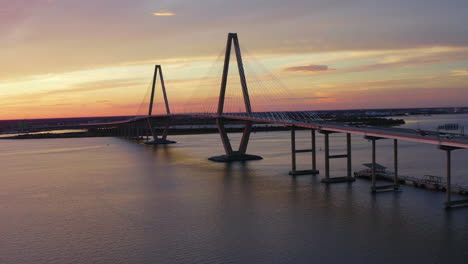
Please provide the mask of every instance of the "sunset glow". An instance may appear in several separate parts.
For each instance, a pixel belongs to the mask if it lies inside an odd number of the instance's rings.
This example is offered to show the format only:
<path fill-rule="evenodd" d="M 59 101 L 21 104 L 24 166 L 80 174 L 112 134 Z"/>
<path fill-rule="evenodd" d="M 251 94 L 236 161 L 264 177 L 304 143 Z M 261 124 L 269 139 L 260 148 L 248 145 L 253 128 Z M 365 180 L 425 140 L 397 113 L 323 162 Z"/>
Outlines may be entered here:
<path fill-rule="evenodd" d="M 165 11 L 161 11 L 163 12 L 156 12 L 152 14 L 155 16 L 174 16 L 175 14 L 176 13 Z"/>
<path fill-rule="evenodd" d="M 161 6 L 153 1 L 123 1 L 110 5 L 105 1 L 59 1 L 37 0 L 33 1 L 7 1 L 2 4 L 0 30 L 1 36 L 2 70 L 0 74 L 0 94 L 2 101 L 1 119 L 122 115 L 144 114 L 143 107 L 155 64 L 162 64 L 169 100 L 176 111 L 190 111 L 190 106 L 204 103 L 217 96 L 222 66 L 219 55 L 223 53 L 227 32 L 238 32 L 245 60 L 247 77 L 254 98 L 259 82 L 270 83 L 270 75 L 274 76 L 291 92 L 287 98 L 275 98 L 275 109 L 288 110 L 464 106 L 468 100 L 468 44 L 465 9 L 448 6 L 439 1 L 412 1 L 413 4 L 381 2 L 378 8 L 367 6 L 368 11 L 364 14 L 347 2 L 323 5 L 326 1 L 293 1 L 286 10 L 280 1 L 272 1 L 270 10 L 251 6 L 250 1 L 238 1 L 235 8 L 217 5 L 209 1 L 190 3 L 182 1 L 170 1 Z M 273 106 L 266 102 L 257 104 L 255 111 L 264 111 Z M 233 77 L 230 85 L 238 88 L 238 78 Z M 439 13 L 441 18 L 428 21 L 423 17 L 432 17 Z M 158 19 L 153 16 L 172 16 L 172 19 Z M 372 25 L 361 21 L 375 21 Z M 341 12 L 347 9 L 346 18 Z"/>

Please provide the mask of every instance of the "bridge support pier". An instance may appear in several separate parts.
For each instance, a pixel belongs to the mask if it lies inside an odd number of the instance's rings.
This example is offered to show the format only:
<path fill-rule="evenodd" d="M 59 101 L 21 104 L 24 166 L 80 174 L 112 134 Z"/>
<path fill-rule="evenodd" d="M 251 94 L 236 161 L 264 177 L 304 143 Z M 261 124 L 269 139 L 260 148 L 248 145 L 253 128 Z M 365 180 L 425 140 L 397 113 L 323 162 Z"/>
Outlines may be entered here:
<path fill-rule="evenodd" d="M 251 115 L 252 111 L 248 89 L 242 59 L 240 47 L 237 35 L 236 33 L 229 33 L 227 39 L 222 77 L 219 97 L 218 100 L 218 105 L 216 123 L 226 154 L 220 156 L 210 157 L 209 160 L 220 162 L 247 161 L 248 160 L 259 160 L 263 158 L 259 156 L 246 154 L 247 147 L 251 131 L 252 123 L 251 121 L 245 121 L 245 125 L 240 145 L 238 151 L 233 151 L 232 147 L 224 126 L 222 116 L 223 115 L 226 87 L 228 78 L 229 64 L 232 45 L 233 43 L 235 52 L 242 91 L 246 113 Z"/>
<path fill-rule="evenodd" d="M 246 121 L 242 137 L 238 151 L 233 151 L 229 138 L 225 129 L 223 120 L 221 118 L 217 118 L 216 121 L 217 127 L 226 153 L 225 155 L 215 156 L 208 158 L 209 160 L 219 162 L 227 162 L 242 161 L 255 160 L 259 160 L 263 159 L 262 157 L 255 155 L 246 154 L 246 152 L 251 131 L 252 123 L 251 121 Z"/>
<path fill-rule="evenodd" d="M 295 138 L 296 132 L 295 134 L 296 129 L 293 125 L 291 128 L 291 154 L 292 168 L 290 172 L 289 171 L 289 175 L 293 176 L 304 175 L 311 175 L 309 174 L 315 175 L 319 173 L 319 172 L 316 168 L 316 144 L 315 129 L 311 129 L 311 140 L 312 148 L 310 149 L 303 149 L 297 150 L 296 147 L 296 136 Z M 312 169 L 310 170 L 296 170 L 296 154 L 299 153 L 305 153 L 307 152 L 311 152 L 312 154 Z"/>
<path fill-rule="evenodd" d="M 152 145 L 164 145 L 177 143 L 175 141 L 167 140 L 168 130 L 170 126 L 170 120 L 168 119 L 165 120 L 164 124 L 164 128 L 161 136 L 156 135 L 153 127 L 149 118 L 148 119 L 148 124 L 153 140 L 151 141 L 146 141 L 145 144 Z"/>
<path fill-rule="evenodd" d="M 164 101 L 167 115 L 171 114 L 168 100 L 166 92 L 164 79 L 163 76 L 162 69 L 160 65 L 155 65 L 155 68 L 153 77 L 152 88 L 149 107 L 148 116 L 147 121 L 150 132 L 154 140 L 149 141 L 147 135 L 147 140 L 145 144 L 154 145 L 158 145 L 173 144 L 177 142 L 168 140 L 167 139 L 168 130 L 170 125 L 170 120 L 168 119 L 165 120 L 165 126 L 162 133 L 161 138 L 154 134 L 154 129 L 151 122 L 151 118 L 155 91 L 155 87 L 157 79 L 158 73 L 159 71 L 159 77 L 163 94 Z"/>
<path fill-rule="evenodd" d="M 398 174 L 398 144 L 396 138 L 394 141 L 394 167 L 395 171 L 394 174 L 394 184 L 388 185 L 377 186 L 376 183 L 376 176 L 377 178 L 376 169 L 376 141 L 381 139 L 385 139 L 385 138 L 370 136 L 365 136 L 364 138 L 368 140 L 371 140 L 372 144 L 372 167 L 371 182 L 372 180 L 371 192 L 374 193 L 385 191 L 398 191 L 399 189 Z"/>
<path fill-rule="evenodd" d="M 138 128 L 138 124 L 136 123 L 134 123 L 133 126 L 133 139 L 135 140 L 139 140 Z"/>
<path fill-rule="evenodd" d="M 329 135 L 336 132 L 323 130 L 319 132 L 325 135 L 324 141 L 325 149 L 325 178 L 321 182 L 329 184 L 329 183 L 348 182 L 352 182 L 356 179 L 352 176 L 351 169 L 352 171 L 351 164 L 351 136 L 348 132 L 346 137 L 347 145 L 347 154 L 334 155 L 330 155 L 329 142 Z M 347 176 L 341 177 L 330 177 L 330 159 L 335 159 L 338 158 L 347 158 Z"/>
<path fill-rule="evenodd" d="M 139 124 L 137 124 L 136 127 L 136 140 L 139 141 L 141 140 L 141 129 Z"/>
<path fill-rule="evenodd" d="M 133 123 L 129 125 L 130 137 L 130 139 L 134 140 L 136 138 L 135 133 L 136 135 L 135 130 L 135 124 Z"/>
<path fill-rule="evenodd" d="M 140 140 L 144 140 L 146 136 L 146 130 L 143 124 L 140 124 L 139 127 L 139 138 Z"/>
<path fill-rule="evenodd" d="M 444 150 L 446 153 L 446 197 L 445 208 L 448 209 L 456 207 L 468 206 L 468 199 L 456 200 L 452 200 L 451 194 L 452 196 L 451 175 L 451 151 L 459 149 L 460 148 L 441 145 L 438 149 Z"/>
<path fill-rule="evenodd" d="M 396 139 L 393 140 L 394 154 L 394 190 L 400 190 L 400 185 L 398 177 L 398 140 Z"/>

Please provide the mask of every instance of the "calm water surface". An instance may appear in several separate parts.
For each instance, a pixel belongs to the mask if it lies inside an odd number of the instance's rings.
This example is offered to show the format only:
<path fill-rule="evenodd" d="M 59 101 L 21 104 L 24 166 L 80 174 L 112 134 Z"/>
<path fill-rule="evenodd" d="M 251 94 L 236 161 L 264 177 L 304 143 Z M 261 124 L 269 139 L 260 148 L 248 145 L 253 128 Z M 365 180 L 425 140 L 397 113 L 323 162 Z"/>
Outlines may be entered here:
<path fill-rule="evenodd" d="M 397 118 L 401 118 L 405 119 L 406 123 L 403 127 L 418 129 L 437 131 L 437 127 L 440 125 L 449 124 L 459 124 L 459 130 L 455 130 L 451 132 L 458 133 L 463 132 L 462 129 L 463 126 L 466 134 L 468 134 L 468 114 L 445 114 L 443 115 L 433 115 L 429 116 L 419 115 L 403 117 L 394 117 Z"/>
<path fill-rule="evenodd" d="M 152 147 L 117 138 L 54 139 L 2 141 L 0 184 L 0 263 L 243 263 L 468 263 L 468 208 L 447 211 L 443 210 L 444 193 L 403 186 L 402 192 L 371 195 L 369 191 L 370 183 L 365 180 L 328 186 L 320 183 L 321 175 L 292 178 L 286 175 L 290 167 L 289 132 L 253 133 L 249 153 L 263 156 L 264 160 L 232 165 L 209 162 L 206 157 L 223 153 L 218 135 L 198 135 L 170 137 L 179 143 L 164 147 Z M 425 174 L 444 175 L 444 154 L 434 146 L 401 142 L 400 155 L 401 174 L 420 176 Z M 467 150 L 453 151 L 454 182 L 468 184 Z M 353 137 L 353 169 L 358 170 L 361 164 L 370 160 L 370 143 L 359 137 Z M 377 162 L 392 167 L 391 141 L 378 141 Z M 332 135 L 332 153 L 343 154 L 345 138 L 341 135 Z M 332 176 L 343 176 L 345 172 L 345 161 L 333 160 L 332 165 Z M 310 133 L 298 131 L 299 146 L 310 146 Z M 298 170 L 310 167 L 310 155 L 301 153 Z M 323 170 L 323 151 L 319 151 L 319 169 Z M 318 147 L 324 146 L 320 135 Z"/>

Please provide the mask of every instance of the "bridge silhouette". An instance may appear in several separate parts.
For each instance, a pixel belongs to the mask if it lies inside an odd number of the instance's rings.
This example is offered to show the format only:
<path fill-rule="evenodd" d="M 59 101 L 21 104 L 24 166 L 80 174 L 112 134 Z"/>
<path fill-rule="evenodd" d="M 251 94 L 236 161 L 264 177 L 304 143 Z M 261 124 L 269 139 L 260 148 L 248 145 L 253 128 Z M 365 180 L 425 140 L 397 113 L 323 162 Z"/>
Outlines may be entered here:
<path fill-rule="evenodd" d="M 171 113 L 170 105 L 167 94 L 161 66 L 156 64 L 152 84 L 148 115 L 141 116 L 118 122 L 83 124 L 83 127 L 102 135 L 117 136 L 138 139 L 151 136 L 153 140 L 147 140 L 146 144 L 160 145 L 177 143 L 168 139 L 172 119 L 183 117 L 214 119 L 225 151 L 223 155 L 209 157 L 210 160 L 220 162 L 230 162 L 254 160 L 259 160 L 263 158 L 257 155 L 247 154 L 248 145 L 253 124 L 258 123 L 272 124 L 290 127 L 291 133 L 291 170 L 289 174 L 293 176 L 310 174 L 314 175 L 319 174 L 316 159 L 316 137 L 318 133 L 324 135 L 324 144 L 325 162 L 323 183 L 351 182 L 355 180 L 353 176 L 351 167 L 352 157 L 351 134 L 361 135 L 372 142 L 371 191 L 375 193 L 382 191 L 396 191 L 400 189 L 400 180 L 398 176 L 398 140 L 411 141 L 436 145 L 441 150 L 446 152 L 446 190 L 447 195 L 446 208 L 467 205 L 468 200 L 452 200 L 451 169 L 451 153 L 455 150 L 468 148 L 468 138 L 464 137 L 452 138 L 444 138 L 434 132 L 423 132 L 409 129 L 376 127 L 359 127 L 322 120 L 313 111 L 278 111 L 256 112 L 252 111 L 252 104 L 250 96 L 238 37 L 236 33 L 229 33 L 227 38 L 222 75 L 217 106 L 215 111 L 180 113 Z M 377 141 L 386 139 L 393 139 L 394 164 L 393 184 L 377 186 L 376 175 L 376 149 Z M 232 49 L 233 47 L 239 75 L 244 112 L 237 112 L 225 111 L 226 90 Z M 226 129 L 226 124 L 229 120 L 243 123 L 242 136 L 238 148 L 234 149 Z M 331 133 L 346 133 L 346 154 L 330 154 L 330 137 Z M 347 167 L 347 175 L 342 177 L 330 177 L 330 159 L 346 158 Z M 297 149 L 295 135 L 298 128 L 311 130 L 311 148 L 305 149 Z M 156 84 L 158 76 L 163 97 L 165 114 L 153 115 L 153 108 Z M 297 153 L 311 153 L 312 159 L 311 170 L 296 170 L 296 157 Z"/>

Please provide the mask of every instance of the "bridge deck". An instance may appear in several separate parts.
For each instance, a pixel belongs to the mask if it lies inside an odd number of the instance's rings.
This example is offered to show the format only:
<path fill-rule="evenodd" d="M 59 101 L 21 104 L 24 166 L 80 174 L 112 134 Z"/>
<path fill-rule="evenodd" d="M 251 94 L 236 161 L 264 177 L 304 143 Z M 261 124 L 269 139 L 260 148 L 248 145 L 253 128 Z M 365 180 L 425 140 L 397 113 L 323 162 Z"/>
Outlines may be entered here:
<path fill-rule="evenodd" d="M 169 118 L 175 116 L 200 117 L 209 118 L 220 118 L 235 120 L 248 121 L 300 127 L 334 132 L 347 133 L 391 139 L 403 140 L 459 148 L 468 148 L 468 136 L 451 138 L 441 137 L 438 132 L 425 131 L 424 135 L 417 130 L 400 128 L 373 127 L 369 126 L 361 127 L 347 125 L 339 123 L 327 122 L 286 120 L 266 117 L 258 114 L 222 114 L 224 115 L 198 113 L 192 114 L 177 114 L 155 115 L 151 116 L 151 119 L 158 119 Z M 132 123 L 147 119 L 147 116 L 143 116 L 123 121 L 107 123 L 85 124 L 81 125 L 85 127 L 115 126 Z"/>

